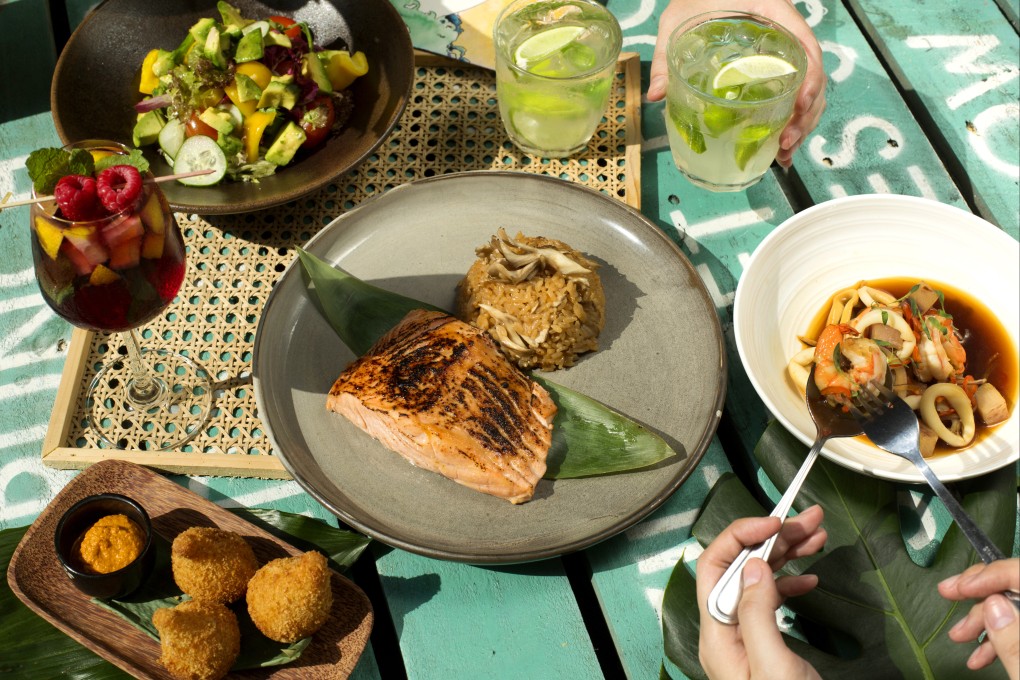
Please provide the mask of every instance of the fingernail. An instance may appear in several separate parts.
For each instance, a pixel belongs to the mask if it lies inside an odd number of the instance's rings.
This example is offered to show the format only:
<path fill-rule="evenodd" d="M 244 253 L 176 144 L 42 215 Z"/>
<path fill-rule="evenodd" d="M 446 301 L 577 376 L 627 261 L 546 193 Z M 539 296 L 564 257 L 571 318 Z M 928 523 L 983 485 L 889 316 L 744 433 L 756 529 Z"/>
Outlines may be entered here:
<path fill-rule="evenodd" d="M 761 569 L 760 565 L 754 561 L 745 566 L 743 573 L 743 584 L 745 587 L 757 584 L 762 579 Z"/>
<path fill-rule="evenodd" d="M 950 636 L 963 628 L 967 620 L 965 617 L 952 626 L 952 628 L 947 632 Z"/>
<path fill-rule="evenodd" d="M 794 147 L 801 138 L 802 132 L 799 130 L 794 129 L 787 137 L 784 144 L 782 144 L 782 148 L 786 149 L 790 149 Z"/>
<path fill-rule="evenodd" d="M 655 92 L 664 91 L 666 87 L 667 81 L 666 77 L 661 76 L 657 76 L 650 82 L 649 92 Z"/>
<path fill-rule="evenodd" d="M 958 574 L 945 579 L 938 584 L 938 587 L 950 588 L 956 583 L 959 578 L 959 574 Z"/>
<path fill-rule="evenodd" d="M 985 600 L 984 607 L 986 627 L 995 630 L 999 630 L 1009 625 L 1014 621 L 1015 615 L 1013 606 L 1003 597 L 999 595 L 992 595 Z"/>

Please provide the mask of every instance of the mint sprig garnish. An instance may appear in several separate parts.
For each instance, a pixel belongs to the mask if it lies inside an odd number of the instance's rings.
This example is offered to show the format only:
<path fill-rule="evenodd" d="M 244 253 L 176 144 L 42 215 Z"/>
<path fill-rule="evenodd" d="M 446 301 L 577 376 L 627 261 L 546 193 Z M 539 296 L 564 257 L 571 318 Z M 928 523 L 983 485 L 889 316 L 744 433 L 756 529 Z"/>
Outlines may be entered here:
<path fill-rule="evenodd" d="M 43 148 L 31 152 L 26 160 L 26 166 L 36 194 L 40 196 L 52 194 L 58 181 L 64 176 L 73 175 L 91 176 L 109 167 L 117 165 L 133 165 L 141 174 L 149 170 L 149 164 L 140 150 L 134 148 L 126 155 L 111 155 L 94 162 L 92 154 L 84 149 L 76 149 L 69 151 L 58 148 Z"/>

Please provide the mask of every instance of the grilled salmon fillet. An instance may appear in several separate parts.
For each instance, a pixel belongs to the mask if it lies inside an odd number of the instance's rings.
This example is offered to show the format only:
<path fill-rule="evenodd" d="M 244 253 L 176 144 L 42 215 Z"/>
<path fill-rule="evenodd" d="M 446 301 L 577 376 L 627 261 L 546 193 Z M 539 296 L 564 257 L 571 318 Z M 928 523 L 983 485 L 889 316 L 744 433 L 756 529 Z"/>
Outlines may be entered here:
<path fill-rule="evenodd" d="M 556 406 L 547 391 L 509 362 L 486 333 L 445 313 L 414 309 L 337 378 L 327 398 L 327 409 L 343 415 L 364 431 L 417 466 L 441 474 L 465 486 L 518 504 L 531 500 L 537 482 L 545 473 Z"/>

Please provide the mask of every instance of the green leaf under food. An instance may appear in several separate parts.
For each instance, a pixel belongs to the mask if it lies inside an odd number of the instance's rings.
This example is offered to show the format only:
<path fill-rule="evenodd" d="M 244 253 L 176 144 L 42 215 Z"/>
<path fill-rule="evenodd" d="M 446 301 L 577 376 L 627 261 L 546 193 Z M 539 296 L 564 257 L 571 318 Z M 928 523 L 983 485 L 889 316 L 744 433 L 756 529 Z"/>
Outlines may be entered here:
<path fill-rule="evenodd" d="M 549 391 L 558 408 L 553 425 L 553 439 L 548 458 L 548 467 L 545 477 L 550 479 L 594 476 L 648 467 L 676 454 L 662 438 L 627 417 L 584 395 L 533 374 L 534 379 Z M 298 253 L 306 286 L 312 294 L 308 296 L 351 351 L 360 356 L 410 311 L 420 309 L 448 312 L 432 305 L 375 287 L 299 248 Z"/>
<path fill-rule="evenodd" d="M 663 439 L 625 416 L 582 394 L 536 375 L 531 376 L 551 394 L 558 410 L 554 422 L 552 441 L 547 461 L 546 479 L 574 478 L 619 472 L 645 467 L 676 454 Z"/>
<path fill-rule="evenodd" d="M 785 602 L 795 614 L 805 641 L 786 635 L 786 643 L 828 679 L 871 677 L 939 678 L 962 677 L 978 679 L 1006 677 L 1000 663 L 975 672 L 966 669 L 966 660 L 974 647 L 949 641 L 947 630 L 967 613 L 971 604 L 950 602 L 937 595 L 937 583 L 977 562 L 977 555 L 956 525 L 950 527 L 929 566 L 919 566 L 910 556 L 902 536 L 901 523 L 915 518 L 898 506 L 897 495 L 908 487 L 851 471 L 826 460 L 817 461 L 794 506 L 799 511 L 817 503 L 826 511 L 823 525 L 830 536 L 823 552 L 790 563 L 783 573 L 813 573 L 819 575 L 820 585 L 811 593 Z M 962 505 L 995 543 L 1009 553 L 1017 521 L 1015 468 L 1010 467 L 953 485 L 962 497 Z M 677 565 L 667 586 L 663 604 L 664 647 L 667 657 L 692 678 L 705 677 L 698 661 L 699 626 L 693 578 L 682 563 Z M 709 544 L 731 521 L 744 516 L 766 514 L 734 475 L 723 475 L 707 499 L 692 532 L 703 546 Z M 786 488 L 805 458 L 806 447 L 774 421 L 759 441 L 754 454 L 770 479 L 780 488 Z"/>
<path fill-rule="evenodd" d="M 0 676 L 13 679 L 66 678 L 77 680 L 121 680 L 130 676 L 61 632 L 33 612 L 16 597 L 4 577 L 0 582 Z M 351 566 L 371 540 L 355 533 L 335 528 L 321 521 L 296 514 L 260 509 L 230 509 L 236 514 L 302 549 L 319 549 L 328 554 L 337 569 L 345 569 Z M 0 530 L 0 572 L 6 573 L 12 554 L 26 532 L 28 527 Z M 282 644 L 271 642 L 276 646 L 273 656 L 290 654 L 295 651 L 280 649 Z M 246 628 L 239 615 L 242 638 L 256 634 Z M 151 611 L 146 619 L 151 623 Z"/>

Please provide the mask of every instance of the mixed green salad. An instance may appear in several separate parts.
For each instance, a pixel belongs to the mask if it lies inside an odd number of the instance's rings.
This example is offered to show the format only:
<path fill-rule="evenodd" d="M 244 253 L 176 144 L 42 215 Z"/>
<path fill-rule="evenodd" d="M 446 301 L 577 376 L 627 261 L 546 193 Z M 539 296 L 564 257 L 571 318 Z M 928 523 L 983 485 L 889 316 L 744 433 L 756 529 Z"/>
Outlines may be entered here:
<path fill-rule="evenodd" d="M 353 104 L 347 87 L 369 69 L 364 53 L 317 48 L 307 24 L 280 15 L 259 19 L 243 18 L 237 8 L 222 1 L 216 3 L 221 18 L 202 18 L 190 28 L 182 43 L 173 51 L 153 49 L 143 58 L 138 91 L 147 96 L 135 105 L 137 120 L 132 134 L 135 147 L 156 144 L 177 174 L 210 169 L 214 172 L 177 180 L 193 186 L 213 185 L 224 179 L 256 182 L 295 160 L 299 150 L 316 148 L 348 120 Z"/>

